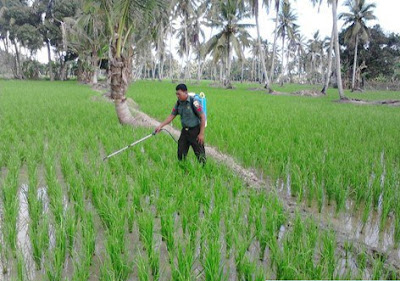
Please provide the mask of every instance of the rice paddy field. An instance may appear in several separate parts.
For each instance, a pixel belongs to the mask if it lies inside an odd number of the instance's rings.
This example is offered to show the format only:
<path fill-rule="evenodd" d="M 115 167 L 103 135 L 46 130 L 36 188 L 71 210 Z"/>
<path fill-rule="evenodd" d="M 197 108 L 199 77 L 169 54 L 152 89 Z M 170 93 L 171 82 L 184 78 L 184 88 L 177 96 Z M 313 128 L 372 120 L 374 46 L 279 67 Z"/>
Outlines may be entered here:
<path fill-rule="evenodd" d="M 189 85 L 189 90 L 206 93 L 208 101 L 208 126 L 206 130 L 206 143 L 231 156 L 239 163 L 274 183 L 273 189 L 256 189 L 249 186 L 229 168 L 209 158 L 206 167 L 199 166 L 192 152 L 184 165 L 176 161 L 176 144 L 166 135 L 160 134 L 105 162 L 101 161 L 104 156 L 152 132 L 150 128 L 135 128 L 119 125 L 114 106 L 88 87 L 75 82 L 17 81 L 0 81 L 0 280 L 255 280 L 278 279 L 400 279 L 399 267 L 389 261 L 389 249 L 399 261 L 400 223 L 400 186 L 400 109 L 395 107 L 361 106 L 334 103 L 336 96 L 332 90 L 327 97 L 317 98 L 266 95 L 263 91 L 248 90 L 255 85 L 239 84 L 234 91 L 211 87 L 205 82 L 199 85 Z M 131 86 L 128 96 L 135 100 L 143 111 L 161 121 L 169 114 L 175 101 L 174 84 L 168 82 L 138 81 Z M 339 220 L 348 215 L 359 224 L 364 235 L 371 224 L 378 229 L 378 241 L 385 241 L 384 247 L 372 255 L 367 242 L 361 241 L 365 248 L 356 246 L 356 239 L 340 240 L 334 226 L 320 224 L 320 214 Z M 400 98 L 400 93 L 384 93 L 356 94 L 369 99 Z M 284 207 L 286 199 L 296 201 L 299 207 L 293 214 Z M 281 91 L 297 90 L 306 86 L 290 85 Z M 179 128 L 179 119 L 173 124 Z"/>

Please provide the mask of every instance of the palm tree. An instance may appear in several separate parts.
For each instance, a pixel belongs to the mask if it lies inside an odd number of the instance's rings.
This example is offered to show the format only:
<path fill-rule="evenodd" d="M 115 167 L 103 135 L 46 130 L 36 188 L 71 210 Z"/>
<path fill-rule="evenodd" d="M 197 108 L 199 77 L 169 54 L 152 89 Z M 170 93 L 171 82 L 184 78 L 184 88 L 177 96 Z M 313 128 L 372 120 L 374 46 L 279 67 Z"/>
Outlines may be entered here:
<path fill-rule="evenodd" d="M 283 82 L 285 73 L 284 55 L 285 47 L 285 41 L 287 36 L 289 40 L 292 40 L 295 36 L 295 32 L 298 27 L 298 25 L 294 23 L 297 19 L 297 16 L 293 11 L 289 2 L 288 1 L 284 1 L 282 7 L 282 9 L 278 16 L 279 18 L 279 23 L 278 28 L 276 31 L 278 34 L 282 39 L 282 69 L 280 81 L 280 85 L 283 86 Z"/>
<path fill-rule="evenodd" d="M 377 7 L 374 3 L 370 4 L 366 3 L 366 0 L 347 0 L 344 5 L 349 8 L 350 12 L 340 14 L 339 18 L 345 21 L 344 25 L 347 26 L 345 33 L 345 40 L 352 43 L 350 44 L 354 46 L 354 61 L 353 65 L 352 86 L 352 90 L 355 91 L 355 80 L 357 65 L 358 46 L 360 42 L 364 42 L 368 41 L 369 37 L 368 27 L 366 25 L 367 21 L 376 19 L 372 10 Z"/>
<path fill-rule="evenodd" d="M 274 8 L 275 6 L 276 15 L 277 15 L 275 19 L 275 27 L 273 48 L 273 52 L 270 74 L 271 84 L 274 80 L 275 64 L 276 50 L 278 34 L 277 29 L 278 29 L 279 19 L 278 15 L 280 10 L 281 2 L 281 0 L 275 0 L 274 3 L 275 3 Z"/>
<path fill-rule="evenodd" d="M 98 80 L 99 61 L 105 56 L 107 50 L 102 47 L 107 45 L 107 40 L 104 31 L 105 27 L 104 18 L 104 14 L 101 13 L 99 3 L 94 3 L 86 1 L 82 5 L 82 11 L 76 20 L 73 18 L 69 18 L 65 19 L 68 42 L 68 47 L 73 51 L 79 54 L 81 60 L 86 56 L 90 56 L 91 66 L 91 84 L 97 84 Z"/>
<path fill-rule="evenodd" d="M 338 19 L 337 14 L 337 10 L 338 0 L 325 0 L 328 5 L 331 4 L 332 6 L 332 17 L 333 21 L 332 34 L 333 32 L 332 40 L 334 40 L 335 61 L 336 67 L 336 73 L 338 90 L 339 96 L 341 100 L 347 99 L 344 94 L 342 81 L 341 74 L 340 48 L 339 44 L 338 35 L 337 21 Z M 310 0 L 311 1 L 313 5 L 319 4 L 320 5 L 324 0 Z M 324 89 L 327 90 L 327 87 Z"/>
<path fill-rule="evenodd" d="M 105 14 L 106 21 L 107 33 L 109 44 L 109 78 L 111 89 L 111 97 L 114 101 L 118 118 L 121 124 L 136 124 L 126 102 L 126 92 L 131 79 L 131 75 L 133 52 L 133 37 L 139 26 L 143 26 L 153 18 L 153 14 L 154 9 L 160 9 L 164 3 L 160 0 L 137 0 L 133 1 L 127 0 L 95 0 L 92 2 L 100 4 L 100 11 Z"/>
<path fill-rule="evenodd" d="M 309 53 L 308 53 L 311 65 L 311 75 L 310 80 L 313 85 L 316 81 L 317 72 L 316 70 L 316 66 L 318 62 L 318 57 L 322 63 L 323 49 L 323 41 L 320 39 L 319 35 L 319 31 L 318 31 L 314 33 L 313 38 L 308 41 L 308 45 Z"/>
<path fill-rule="evenodd" d="M 329 46 L 327 51 L 328 57 L 327 59 L 328 63 L 326 72 L 325 76 L 324 85 L 321 91 L 322 94 L 326 95 L 326 92 L 329 86 L 331 74 L 332 64 L 332 54 L 334 39 L 334 29 L 332 28 L 331 38 L 326 38 L 326 40 L 329 40 Z"/>
<path fill-rule="evenodd" d="M 206 43 L 205 51 L 206 55 L 213 51 L 220 50 L 218 51 L 221 55 L 221 47 L 225 50 L 222 54 L 226 56 L 225 65 L 225 77 L 223 83 L 225 87 L 232 88 L 230 74 L 232 47 L 239 59 L 243 58 L 243 54 L 240 39 L 249 38 L 250 36 L 246 29 L 254 25 L 240 23 L 241 20 L 250 16 L 248 12 L 244 10 L 244 6 L 242 0 L 228 0 L 226 1 L 220 1 L 215 4 L 220 12 L 215 19 L 211 19 L 211 23 L 210 26 L 214 28 L 221 29 L 221 31 L 215 35 Z"/>
<path fill-rule="evenodd" d="M 182 27 L 182 32 L 180 32 L 181 36 L 181 45 L 182 51 L 185 55 L 186 59 L 185 71 L 184 75 L 186 81 L 189 76 L 190 72 L 190 42 L 188 28 L 189 30 L 189 20 L 192 15 L 196 9 L 197 4 L 195 0 L 176 0 L 176 15 L 182 17 L 183 21 L 181 25 Z"/>
<path fill-rule="evenodd" d="M 252 13 L 255 18 L 257 33 L 257 42 L 259 46 L 259 49 L 262 50 L 260 33 L 259 26 L 258 15 L 259 17 L 259 1 L 257 0 L 248 0 L 248 3 L 249 1 L 251 7 Z M 272 89 L 271 89 L 267 71 L 266 68 L 264 54 L 263 50 L 259 52 L 260 56 L 261 64 L 262 64 L 263 78 L 265 82 L 265 88 L 272 92 Z M 269 8 L 270 0 L 263 0 L 262 2 L 267 8 L 268 9 Z"/>

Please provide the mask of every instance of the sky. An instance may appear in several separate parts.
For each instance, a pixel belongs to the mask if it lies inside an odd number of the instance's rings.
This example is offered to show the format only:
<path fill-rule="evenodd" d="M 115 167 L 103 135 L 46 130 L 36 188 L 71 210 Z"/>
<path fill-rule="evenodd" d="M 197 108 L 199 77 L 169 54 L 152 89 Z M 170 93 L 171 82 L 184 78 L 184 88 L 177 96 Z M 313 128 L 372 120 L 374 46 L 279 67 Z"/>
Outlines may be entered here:
<path fill-rule="evenodd" d="M 307 39 L 312 38 L 313 34 L 318 30 L 320 31 L 320 38 L 330 37 L 332 26 L 332 16 L 331 7 L 328 7 L 325 0 L 318 10 L 318 6 L 313 8 L 309 0 L 297 0 L 296 2 L 292 0 L 292 7 L 297 15 L 298 19 L 297 23 L 300 27 L 300 31 Z M 383 30 L 388 33 L 393 32 L 400 34 L 400 0 L 367 0 L 368 3 L 375 3 L 376 6 L 374 13 L 378 19 L 367 24 L 371 27 L 376 24 L 380 24 Z M 260 34 L 262 38 L 273 42 L 273 31 L 275 24 L 273 19 L 274 19 L 276 15 L 272 8 L 269 14 L 267 14 L 266 9 L 262 8 L 260 11 L 259 23 L 260 21 Z M 43 63 L 47 63 L 47 50 L 44 48 L 37 53 L 37 59 Z M 338 13 L 346 12 L 346 7 L 343 6 L 344 0 L 339 0 Z M 252 28 L 249 33 L 256 39 L 256 28 Z M 343 22 L 339 21 L 339 31 L 343 26 Z M 207 41 L 211 32 L 206 32 Z M 175 43 L 178 41 L 174 39 Z"/>

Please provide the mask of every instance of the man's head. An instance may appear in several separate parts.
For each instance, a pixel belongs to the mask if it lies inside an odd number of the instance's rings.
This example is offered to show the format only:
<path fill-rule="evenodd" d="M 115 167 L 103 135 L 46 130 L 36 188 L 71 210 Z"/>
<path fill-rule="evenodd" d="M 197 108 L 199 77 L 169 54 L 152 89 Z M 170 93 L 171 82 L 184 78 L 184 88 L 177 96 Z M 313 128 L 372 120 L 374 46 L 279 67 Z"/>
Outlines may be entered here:
<path fill-rule="evenodd" d="M 176 86 L 176 94 L 177 98 L 181 101 L 186 101 L 188 96 L 187 87 L 185 84 L 180 84 Z"/>

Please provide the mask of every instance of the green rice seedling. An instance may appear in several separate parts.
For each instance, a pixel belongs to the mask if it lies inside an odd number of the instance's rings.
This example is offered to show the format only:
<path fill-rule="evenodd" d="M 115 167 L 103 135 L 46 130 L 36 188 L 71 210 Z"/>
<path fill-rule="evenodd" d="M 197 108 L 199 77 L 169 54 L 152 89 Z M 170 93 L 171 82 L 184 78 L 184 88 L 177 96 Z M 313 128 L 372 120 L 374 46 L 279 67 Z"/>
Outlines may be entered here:
<path fill-rule="evenodd" d="M 356 258 L 358 270 L 358 277 L 359 279 L 363 279 L 363 275 L 365 270 L 367 266 L 368 259 L 368 255 L 366 253 L 364 248 L 362 251 L 358 253 Z"/>
<path fill-rule="evenodd" d="M 227 280 L 228 276 L 225 275 L 223 268 L 221 265 L 221 250 L 222 248 L 218 239 L 219 238 L 211 237 L 207 240 L 207 244 L 205 258 L 203 264 L 205 280 Z"/>
<path fill-rule="evenodd" d="M 242 276 L 244 268 L 244 263 L 246 262 L 245 257 L 246 253 L 248 250 L 252 242 L 253 238 L 242 237 L 240 234 L 237 234 L 235 238 L 235 263 L 237 274 L 240 276 Z"/>
<path fill-rule="evenodd" d="M 153 253 L 154 249 L 153 237 L 154 223 L 154 218 L 151 212 L 145 211 L 139 215 L 138 218 L 138 226 L 141 240 L 143 243 L 148 254 L 148 258 L 150 259 L 150 255 Z"/>
<path fill-rule="evenodd" d="M 148 264 L 147 260 L 145 256 L 141 254 L 139 254 L 137 258 L 137 260 L 136 265 L 137 263 L 138 280 L 143 281 L 150 281 L 151 279 L 148 269 Z"/>
<path fill-rule="evenodd" d="M 46 267 L 46 274 L 49 280 L 61 280 L 62 278 L 67 249 L 67 238 L 65 226 L 61 223 L 55 225 L 55 242 L 54 249 L 49 249 L 47 253 L 47 259 L 48 261 Z"/>
<path fill-rule="evenodd" d="M 29 229 L 29 235 L 31 239 L 32 249 L 32 255 L 36 265 L 36 269 L 39 270 L 41 269 L 42 259 L 45 253 L 48 248 L 49 242 L 49 222 L 48 217 L 45 213 L 44 215 L 43 213 L 42 218 L 35 228 L 31 227 Z"/>
<path fill-rule="evenodd" d="M 334 235 L 332 232 L 326 232 L 322 234 L 322 244 L 321 257 L 322 263 L 326 265 L 327 270 L 326 274 L 329 279 L 333 279 L 335 278 L 334 274 L 336 268 L 337 260 L 335 256 L 336 243 Z"/>
<path fill-rule="evenodd" d="M 153 277 L 153 280 L 159 280 L 161 275 L 160 266 L 160 254 L 159 250 L 153 250 L 153 251 L 149 256 L 149 261 L 150 265 L 151 273 Z"/>
<path fill-rule="evenodd" d="M 122 227 L 124 226 L 115 226 L 115 228 L 109 229 L 107 234 L 106 243 L 106 250 L 109 257 L 111 269 L 116 279 L 121 280 L 127 280 L 129 275 L 132 270 L 132 262 L 130 261 L 128 253 L 125 250 L 125 245 L 124 236 L 121 237 L 118 228 Z M 122 241 L 119 239 L 123 239 Z"/>
<path fill-rule="evenodd" d="M 167 206 L 164 212 L 166 212 L 165 213 L 161 215 L 160 220 L 161 218 L 161 231 L 162 239 L 166 242 L 167 248 L 170 253 L 174 252 L 175 245 L 174 236 L 174 216 L 173 211 L 171 206 Z"/>
<path fill-rule="evenodd" d="M 176 255 L 176 263 L 171 263 L 171 268 L 172 272 L 171 272 L 173 280 L 194 280 L 193 272 L 194 256 L 192 249 L 190 247 L 190 241 L 187 239 L 183 239 L 177 243 L 177 249 L 175 253 Z"/>
<path fill-rule="evenodd" d="M 67 243 L 67 251 L 72 258 L 73 253 L 74 243 L 74 242 L 77 229 L 76 228 L 76 220 L 71 208 L 67 208 L 67 209 L 65 213 L 65 227 Z"/>
<path fill-rule="evenodd" d="M 11 250 L 12 254 L 13 254 L 15 258 L 17 254 L 16 250 L 17 246 L 17 220 L 19 207 L 18 196 L 18 182 L 20 162 L 15 156 L 9 160 L 8 167 L 9 169 L 1 190 L 2 194 L 3 210 L 3 234 L 5 239 L 8 246 Z"/>
<path fill-rule="evenodd" d="M 23 254 L 19 251 L 18 250 L 17 257 L 17 280 L 19 281 L 23 281 L 28 279 L 26 275 L 26 272 L 24 258 Z"/>
<path fill-rule="evenodd" d="M 381 280 L 383 276 L 384 279 L 384 261 L 380 258 L 376 258 L 378 259 L 374 259 L 373 263 L 372 278 L 374 280 Z"/>

